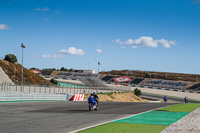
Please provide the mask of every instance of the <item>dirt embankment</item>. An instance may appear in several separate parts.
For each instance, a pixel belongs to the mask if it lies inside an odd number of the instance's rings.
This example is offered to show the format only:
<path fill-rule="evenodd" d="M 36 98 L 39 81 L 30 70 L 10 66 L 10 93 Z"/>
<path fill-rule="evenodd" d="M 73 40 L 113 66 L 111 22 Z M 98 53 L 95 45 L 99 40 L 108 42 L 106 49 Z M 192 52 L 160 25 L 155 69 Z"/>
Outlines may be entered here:
<path fill-rule="evenodd" d="M 100 93 L 98 94 L 99 98 L 99 101 L 104 101 L 119 102 L 148 102 L 148 101 L 141 98 L 135 95 L 131 92 L 119 92 L 115 93 L 116 92 L 112 93 Z M 89 99 L 88 98 L 90 95 L 91 94 L 86 94 L 85 97 L 85 99 Z"/>
<path fill-rule="evenodd" d="M 14 83 L 19 84 L 21 83 L 21 70 L 22 68 L 21 64 L 17 63 L 16 65 L 7 61 L 3 60 L 0 60 L 0 66 L 9 77 Z M 27 84 L 27 85 L 31 84 L 40 85 L 38 84 L 48 85 L 46 84 L 50 85 L 54 85 L 52 83 L 46 80 L 42 77 L 32 72 L 25 68 L 23 70 L 23 79 L 24 85 Z"/>
<path fill-rule="evenodd" d="M 128 76 L 133 78 L 136 77 L 144 78 L 157 79 L 169 80 L 182 81 L 192 82 L 199 83 L 200 75 L 200 74 L 194 74 L 178 73 L 162 72 L 146 71 L 129 70 L 111 70 L 113 71 L 101 72 L 99 73 L 103 75 L 107 75 L 124 76 Z"/>

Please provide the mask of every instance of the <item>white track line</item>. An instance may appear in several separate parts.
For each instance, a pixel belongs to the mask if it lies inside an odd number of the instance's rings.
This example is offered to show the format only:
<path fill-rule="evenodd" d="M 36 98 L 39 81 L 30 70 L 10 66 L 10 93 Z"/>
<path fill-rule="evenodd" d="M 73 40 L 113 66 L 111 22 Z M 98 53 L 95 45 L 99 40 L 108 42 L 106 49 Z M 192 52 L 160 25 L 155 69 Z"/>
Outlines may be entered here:
<path fill-rule="evenodd" d="M 170 106 L 171 106 L 173 105 L 170 105 L 166 106 L 154 109 L 140 113 L 128 116 L 121 118 L 109 121 L 98 124 L 94 125 L 84 128 L 73 131 L 69 132 L 70 133 L 74 133 L 85 130 L 91 128 L 105 124 L 115 121 L 119 120 L 124 119 L 135 116 L 145 113 L 159 109 Z"/>

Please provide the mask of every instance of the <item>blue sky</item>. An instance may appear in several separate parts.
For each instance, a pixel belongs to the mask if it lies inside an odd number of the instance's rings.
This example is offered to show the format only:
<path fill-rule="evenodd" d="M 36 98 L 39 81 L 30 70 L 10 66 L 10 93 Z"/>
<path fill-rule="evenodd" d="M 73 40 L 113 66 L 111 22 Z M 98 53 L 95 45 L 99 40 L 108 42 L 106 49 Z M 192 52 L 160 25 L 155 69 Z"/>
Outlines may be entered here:
<path fill-rule="evenodd" d="M 200 46 L 200 0 L 7 0 L 3 0 L 0 5 L 0 57 L 4 58 L 6 54 L 15 54 L 18 58 L 18 62 L 21 63 L 21 55 L 22 51 L 20 46 L 22 41 L 26 47 L 24 50 L 24 66 L 28 68 L 34 67 L 41 68 L 62 68 L 60 67 L 79 69 L 88 69 L 89 62 L 89 69 L 97 70 L 98 67 L 97 62 L 101 62 L 100 71 L 119 70 L 129 69 L 134 70 L 157 71 L 200 74 L 199 52 Z"/>

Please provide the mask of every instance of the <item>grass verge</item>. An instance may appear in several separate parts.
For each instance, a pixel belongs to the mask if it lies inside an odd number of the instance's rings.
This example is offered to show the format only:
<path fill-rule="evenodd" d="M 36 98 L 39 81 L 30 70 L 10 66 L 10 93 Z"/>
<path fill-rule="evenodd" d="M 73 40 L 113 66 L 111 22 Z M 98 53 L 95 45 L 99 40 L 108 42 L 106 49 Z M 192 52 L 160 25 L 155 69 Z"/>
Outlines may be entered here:
<path fill-rule="evenodd" d="M 81 133 L 94 133 L 92 132 L 101 133 L 103 132 L 108 133 L 148 133 L 158 133 L 165 129 L 169 125 L 161 125 L 145 124 L 127 123 L 112 122 L 107 124 L 106 124 L 95 127 L 78 132 Z M 187 113 L 191 112 L 197 108 L 200 107 L 200 104 L 198 103 L 189 103 L 187 104 L 178 104 L 162 108 L 152 112 L 156 114 L 160 112 L 156 112 L 158 111 L 163 111 L 167 113 L 177 112 L 176 113 L 180 112 Z M 146 117 L 141 118 L 146 120 L 151 122 L 152 121 L 156 121 L 153 119 L 149 119 Z M 155 118 L 159 121 L 161 121 L 163 116 L 158 118 Z M 164 119 L 164 121 L 168 122 L 168 119 Z M 168 114 L 167 116 L 167 118 L 168 116 L 170 121 L 171 119 Z M 176 116 L 172 116 L 173 119 Z M 134 117 L 139 117 L 140 115 L 137 116 Z M 176 120 L 176 121 L 180 119 L 181 117 L 180 118 Z M 145 115 L 143 114 L 142 114 L 141 115 Z M 174 115 L 176 115 L 175 113 Z M 135 121 L 134 119 L 133 121 Z"/>
<path fill-rule="evenodd" d="M 109 123 L 107 124 L 106 124 L 96 127 L 81 131 L 78 133 L 95 133 L 93 132 L 98 133 L 148 133 L 146 132 L 151 133 L 158 133 L 160 132 L 168 126 L 162 125 L 156 125 L 140 124 L 124 123 Z"/>
<path fill-rule="evenodd" d="M 166 107 L 156 110 L 157 111 L 161 111 L 176 112 L 191 112 L 197 108 L 200 107 L 200 104 L 198 103 L 189 103 L 185 104 L 178 104 Z"/>

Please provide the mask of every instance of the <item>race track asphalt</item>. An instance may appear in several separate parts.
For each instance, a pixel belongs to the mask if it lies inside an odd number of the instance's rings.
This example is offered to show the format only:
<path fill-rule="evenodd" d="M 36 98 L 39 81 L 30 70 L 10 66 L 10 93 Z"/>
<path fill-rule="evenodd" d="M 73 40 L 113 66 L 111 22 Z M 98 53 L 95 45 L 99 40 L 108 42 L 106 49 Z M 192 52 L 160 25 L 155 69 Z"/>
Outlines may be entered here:
<path fill-rule="evenodd" d="M 148 97 L 152 98 L 163 99 L 164 95 L 162 96 L 163 95 L 159 95 L 153 94 L 143 93 L 141 97 L 143 98 Z M 166 96 L 168 97 L 168 101 L 169 100 L 175 101 L 180 103 L 184 103 L 184 97 L 182 98 L 170 96 Z M 200 101 L 199 100 L 195 100 L 189 99 L 188 103 L 200 103 Z"/>
<path fill-rule="evenodd" d="M 0 132 L 3 133 L 65 133 L 83 128 L 105 122 L 129 116 L 135 114 L 158 108 L 170 105 L 172 104 L 156 103 L 139 103 L 105 102 L 99 102 L 100 109 L 97 111 L 88 111 L 88 102 L 72 102 L 60 101 L 52 102 L 48 102 L 35 102 L 13 103 L 0 103 Z"/>

